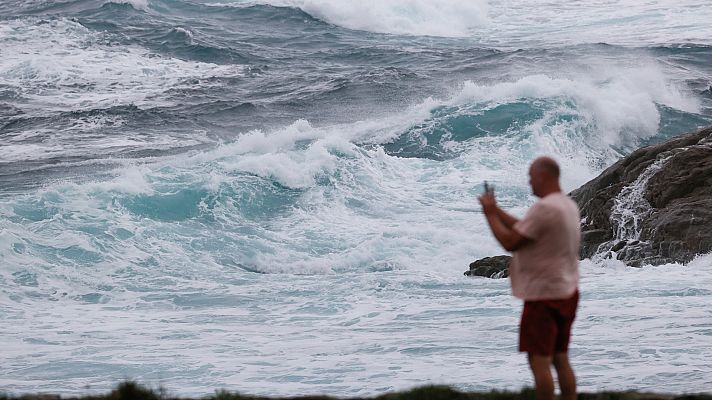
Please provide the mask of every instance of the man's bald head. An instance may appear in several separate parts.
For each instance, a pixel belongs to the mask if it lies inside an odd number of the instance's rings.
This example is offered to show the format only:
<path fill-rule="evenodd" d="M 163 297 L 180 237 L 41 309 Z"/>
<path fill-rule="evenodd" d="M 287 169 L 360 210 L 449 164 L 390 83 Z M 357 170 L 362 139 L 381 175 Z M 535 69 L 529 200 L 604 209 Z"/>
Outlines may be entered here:
<path fill-rule="evenodd" d="M 530 182 L 533 194 L 539 197 L 544 197 L 551 193 L 561 191 L 559 183 L 560 171 L 558 164 L 552 157 L 543 156 L 535 159 L 532 163 L 529 170 Z"/>
<path fill-rule="evenodd" d="M 553 158 L 546 156 L 542 156 L 534 160 L 531 165 L 531 168 L 536 169 L 538 173 L 542 173 L 547 175 L 550 177 L 558 180 L 560 176 L 560 169 L 558 164 Z"/>

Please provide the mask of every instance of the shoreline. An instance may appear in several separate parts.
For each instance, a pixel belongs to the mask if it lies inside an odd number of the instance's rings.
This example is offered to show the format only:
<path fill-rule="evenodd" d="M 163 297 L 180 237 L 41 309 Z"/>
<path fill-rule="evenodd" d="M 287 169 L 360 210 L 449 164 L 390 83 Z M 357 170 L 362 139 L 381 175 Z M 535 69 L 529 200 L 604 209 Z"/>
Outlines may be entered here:
<path fill-rule="evenodd" d="M 183 397 L 169 393 L 165 388 L 151 389 L 132 381 L 127 381 L 120 384 L 109 393 L 101 395 L 89 395 L 78 397 L 72 396 L 66 397 L 44 393 L 36 394 L 8 395 L 0 392 L 0 400 L 58 400 L 62 399 L 95 400 L 188 400 L 196 399 L 213 400 L 407 400 L 476 400 L 535 400 L 535 391 L 530 388 L 525 388 L 520 391 L 463 392 L 448 386 L 438 385 L 423 386 L 397 392 L 390 392 L 371 397 L 337 397 L 318 395 L 311 395 L 288 397 L 254 396 L 247 394 L 218 390 L 213 394 L 200 397 Z M 665 394 L 630 391 L 603 391 L 594 393 L 578 393 L 578 400 L 712 400 L 712 394 L 703 393 L 689 394 Z"/>

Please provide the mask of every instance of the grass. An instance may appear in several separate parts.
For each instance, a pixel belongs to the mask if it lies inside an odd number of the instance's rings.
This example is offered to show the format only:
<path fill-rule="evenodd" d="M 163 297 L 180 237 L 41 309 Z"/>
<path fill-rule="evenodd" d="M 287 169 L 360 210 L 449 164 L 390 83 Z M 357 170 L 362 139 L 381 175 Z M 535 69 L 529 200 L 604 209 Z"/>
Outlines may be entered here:
<path fill-rule="evenodd" d="M 374 397 L 366 398 L 341 398 L 341 400 L 500 400 L 535 400 L 534 390 L 530 389 L 525 389 L 519 392 L 493 391 L 488 393 L 462 392 L 447 386 L 423 386 L 406 391 L 389 393 Z M 158 391 L 146 388 L 134 382 L 123 382 L 108 394 L 77 397 L 67 397 L 61 399 L 100 400 L 188 400 L 190 398 L 177 397 L 166 394 L 165 390 L 159 389 Z M 578 397 L 579 400 L 712 400 L 712 395 L 706 394 L 668 395 L 632 392 L 620 392 L 581 393 Z M 264 397 L 247 395 L 225 391 L 218 391 L 213 395 L 205 396 L 199 400 L 339 400 L 333 397 L 321 396 L 281 397 Z M 52 400 L 62 398 L 56 395 L 33 395 L 11 396 L 0 394 L 0 400 Z"/>

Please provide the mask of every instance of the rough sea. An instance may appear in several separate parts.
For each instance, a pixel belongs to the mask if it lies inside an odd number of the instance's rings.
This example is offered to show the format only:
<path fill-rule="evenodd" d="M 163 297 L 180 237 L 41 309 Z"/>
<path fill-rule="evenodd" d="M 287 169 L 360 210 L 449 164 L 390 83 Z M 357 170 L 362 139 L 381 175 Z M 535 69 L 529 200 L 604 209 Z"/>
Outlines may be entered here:
<path fill-rule="evenodd" d="M 127 378 L 182 396 L 211 394 L 219 388 L 261 395 L 325 394 L 339 396 L 373 395 L 425 384 L 448 384 L 463 390 L 517 389 L 533 384 L 524 355 L 516 353 L 520 301 L 511 297 L 508 281 L 462 276 L 471 260 L 504 253 L 490 234 L 476 198 L 485 180 L 495 184 L 501 205 L 521 216 L 533 201 L 526 175 L 528 163 L 539 154 L 553 155 L 562 163 L 564 190 L 575 189 L 633 150 L 712 123 L 712 7 L 708 0 L 585 1 L 484 0 L 70 0 L 1 0 L 0 11 L 0 391 L 13 394 L 47 392 L 69 395 L 105 392 Z M 570 351 L 581 391 L 634 389 L 676 393 L 712 390 L 712 255 L 702 255 L 690 263 L 631 269 L 614 260 L 582 260 L 581 304 Z"/>

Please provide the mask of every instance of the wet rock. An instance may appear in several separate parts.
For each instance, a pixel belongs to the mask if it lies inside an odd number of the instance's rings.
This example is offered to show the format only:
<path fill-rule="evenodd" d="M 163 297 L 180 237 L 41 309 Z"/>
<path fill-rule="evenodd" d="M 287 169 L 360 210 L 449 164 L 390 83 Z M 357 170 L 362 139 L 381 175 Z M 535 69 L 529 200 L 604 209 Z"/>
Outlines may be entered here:
<path fill-rule="evenodd" d="M 578 203 L 582 213 L 582 238 L 581 257 L 603 257 L 616 258 L 633 267 L 648 264 L 657 265 L 667 263 L 687 263 L 698 254 L 712 252 L 712 126 L 704 129 L 677 137 L 663 143 L 639 149 L 608 168 L 599 176 L 571 193 L 572 198 Z"/>
<path fill-rule="evenodd" d="M 463 273 L 468 276 L 480 276 L 490 278 L 503 278 L 508 277 L 508 268 L 511 257 L 504 255 L 487 257 L 472 262 L 469 266 L 469 270 Z"/>

